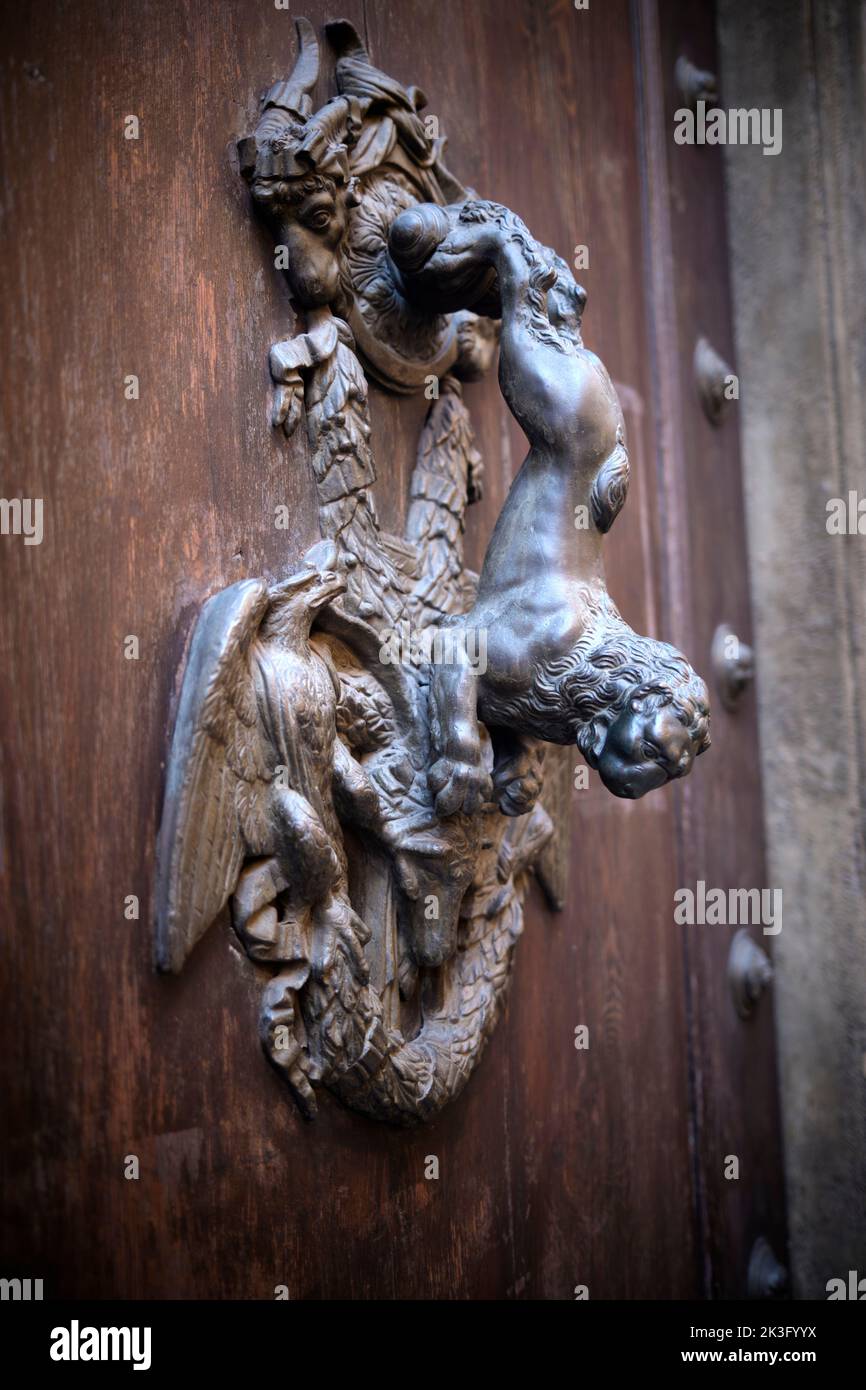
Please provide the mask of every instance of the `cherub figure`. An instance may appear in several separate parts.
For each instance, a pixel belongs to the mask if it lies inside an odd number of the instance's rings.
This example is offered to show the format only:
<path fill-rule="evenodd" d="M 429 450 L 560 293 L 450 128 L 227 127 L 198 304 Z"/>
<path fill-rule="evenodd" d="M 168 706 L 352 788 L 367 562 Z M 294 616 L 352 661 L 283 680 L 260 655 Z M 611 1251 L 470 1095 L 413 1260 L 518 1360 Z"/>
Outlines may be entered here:
<path fill-rule="evenodd" d="M 488 727 L 494 744 L 493 790 L 505 815 L 528 811 L 539 788 L 537 741 L 576 745 L 614 795 L 635 798 L 689 771 L 696 756 L 709 746 L 707 689 L 683 656 L 668 645 L 637 634 L 623 620 L 606 592 L 601 543 L 624 502 L 629 479 L 621 409 L 604 364 L 582 345 L 580 326 L 585 296 L 560 258 L 538 244 L 515 214 L 492 202 L 470 201 L 447 208 L 424 204 L 402 214 L 391 228 L 390 249 L 405 295 L 440 312 L 468 308 L 502 317 L 499 382 L 507 404 L 532 445 L 513 484 L 488 546 L 474 604 L 458 625 L 464 634 L 485 632 L 488 658 L 483 672 L 465 656 L 470 643 L 454 642 L 456 660 L 433 670 L 430 695 L 431 740 L 435 751 L 429 776 L 440 816 L 476 811 L 492 790 L 481 756 L 478 720 Z M 577 507 L 585 510 L 590 524 L 576 530 Z"/>

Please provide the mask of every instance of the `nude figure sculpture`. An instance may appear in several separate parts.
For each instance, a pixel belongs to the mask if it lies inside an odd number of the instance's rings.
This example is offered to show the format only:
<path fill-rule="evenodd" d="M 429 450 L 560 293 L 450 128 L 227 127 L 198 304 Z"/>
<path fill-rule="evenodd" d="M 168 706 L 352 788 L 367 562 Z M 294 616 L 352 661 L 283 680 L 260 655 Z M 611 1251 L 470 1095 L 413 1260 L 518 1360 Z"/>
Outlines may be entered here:
<path fill-rule="evenodd" d="M 480 719 L 492 735 L 495 757 L 491 791 L 504 813 L 517 816 L 529 810 L 537 790 L 538 741 L 575 745 L 612 793 L 634 799 L 689 771 L 695 758 L 710 745 L 707 688 L 684 657 L 669 645 L 633 632 L 606 593 L 601 542 L 625 501 L 629 477 L 622 414 L 612 382 L 600 360 L 583 346 L 580 328 L 585 296 L 561 258 L 535 241 L 517 216 L 498 204 L 473 200 L 448 208 L 424 204 L 404 212 L 391 227 L 390 254 L 404 294 L 417 303 L 447 313 L 463 307 L 502 318 L 499 382 L 505 401 L 530 442 L 530 450 L 512 486 L 487 549 L 474 605 L 457 623 L 464 633 L 485 631 L 487 659 L 483 674 L 465 655 L 469 644 L 453 643 L 458 658 L 433 670 L 430 699 L 431 736 L 435 755 L 429 776 L 440 816 L 476 810 L 490 795 L 491 781 L 481 759 Z"/>

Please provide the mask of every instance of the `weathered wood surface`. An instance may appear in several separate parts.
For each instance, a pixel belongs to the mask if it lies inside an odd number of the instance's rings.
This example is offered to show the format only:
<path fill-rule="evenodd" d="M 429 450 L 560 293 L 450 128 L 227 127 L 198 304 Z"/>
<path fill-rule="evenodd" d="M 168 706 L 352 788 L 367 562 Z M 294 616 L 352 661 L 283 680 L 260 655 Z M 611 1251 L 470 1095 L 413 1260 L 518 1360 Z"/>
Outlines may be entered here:
<path fill-rule="evenodd" d="M 572 797 L 572 875 L 566 910 L 554 916 L 532 892 L 510 1005 L 469 1088 L 432 1126 L 407 1134 L 373 1124 L 324 1097 L 320 1119 L 305 1125 L 259 1055 L 254 1023 L 261 983 L 224 922 L 214 927 L 177 980 L 153 974 L 149 919 L 166 744 L 185 644 L 204 598 L 236 578 L 280 574 L 316 536 L 315 501 L 300 431 L 290 444 L 269 429 L 267 347 L 291 328 L 291 310 L 231 159 L 235 138 L 249 128 L 260 92 L 284 70 L 295 41 L 289 15 L 266 4 L 95 3 L 77 9 L 54 4 L 6 18 L 3 153 L 7 182 L 1 298 L 6 327 L 3 494 L 45 497 L 45 542 L 36 548 L 3 538 L 2 700 L 8 714 L 3 769 L 4 962 L 5 1270 L 45 1277 L 47 1295 L 269 1298 L 284 1283 L 293 1297 L 568 1297 L 583 1283 L 594 1297 L 684 1297 L 743 1289 L 746 1233 L 778 1219 L 780 1204 L 771 1040 L 765 1020 L 743 1042 L 724 989 L 725 932 L 673 926 L 673 892 L 681 882 L 763 882 L 753 718 L 715 719 L 715 748 L 696 771 L 685 801 L 673 786 L 637 803 L 616 802 L 596 782 Z M 346 3 L 339 10 L 358 25 L 377 64 L 424 89 L 449 138 L 449 163 L 465 182 L 510 206 L 563 255 L 588 245 L 586 337 L 623 389 L 636 480 L 608 547 L 610 587 L 630 621 L 681 644 L 705 671 L 713 625 L 724 617 L 748 631 L 735 434 L 712 446 L 688 387 L 693 321 L 720 314 L 719 347 L 729 349 L 722 263 L 674 220 L 675 287 L 648 279 L 641 181 L 660 178 L 640 115 L 641 24 L 624 0 L 578 12 L 565 3 Z M 525 446 L 492 381 L 466 390 L 486 465 L 486 498 L 470 517 L 467 556 L 476 565 Z M 381 521 L 399 530 L 424 403 L 372 393 Z M 657 375 L 678 368 L 656 333 L 660 295 L 681 336 L 681 418 L 659 421 Z M 691 477 L 662 507 L 659 423 L 676 435 Z M 712 234 L 722 189 L 719 163 L 688 194 Z M 664 19 L 660 75 L 668 82 L 685 7 Z M 758 1154 L 736 1191 L 722 1179 L 723 1153 Z M 670 530 L 694 528 L 682 574 L 669 573 Z M 296 525 L 290 537 L 273 526 L 276 505 L 289 503 Z M 123 140 L 125 115 L 141 118 L 140 141 Z M 304 10 L 317 25 L 336 13 L 316 1 Z M 141 920 L 123 919 L 127 894 L 140 896 Z M 139 635 L 141 659 L 124 660 L 125 635 Z M 123 1178 L 127 1154 L 140 1156 L 140 1181 Z M 127 374 L 140 376 L 140 400 L 123 399 Z M 574 1050 L 576 1025 L 590 1026 L 590 1050 Z M 439 1156 L 440 1180 L 424 1180 L 425 1155 Z M 733 558 L 719 555 L 719 517 Z M 327 59 L 317 99 L 329 92 Z"/>

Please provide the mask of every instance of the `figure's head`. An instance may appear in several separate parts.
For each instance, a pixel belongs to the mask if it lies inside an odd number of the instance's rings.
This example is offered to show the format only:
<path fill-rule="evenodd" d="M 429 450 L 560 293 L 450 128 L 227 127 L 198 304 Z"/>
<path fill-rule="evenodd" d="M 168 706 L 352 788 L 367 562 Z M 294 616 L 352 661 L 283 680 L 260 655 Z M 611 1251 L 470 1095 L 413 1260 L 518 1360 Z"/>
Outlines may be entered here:
<path fill-rule="evenodd" d="M 589 764 L 597 770 L 606 788 L 617 796 L 634 799 L 688 773 L 697 757 L 710 746 L 708 693 L 706 685 L 676 648 L 634 632 L 610 604 L 601 606 L 602 628 L 592 634 L 593 644 L 579 664 L 561 683 L 562 694 L 572 702 L 577 719 L 575 741 Z"/>
<path fill-rule="evenodd" d="M 336 97 L 313 116 L 310 94 L 318 74 L 318 46 L 312 26 L 305 18 L 296 20 L 300 52 L 291 77 L 274 85 L 263 99 L 260 119 L 254 134 L 238 143 L 241 171 L 250 184 L 254 200 L 268 214 L 277 246 L 286 248 L 287 264 L 284 268 L 295 299 L 303 309 L 331 304 L 341 293 L 341 250 L 347 229 L 348 209 L 359 202 L 356 180 L 350 174 L 347 147 L 355 142 L 360 128 L 359 106 L 355 97 Z"/>
<path fill-rule="evenodd" d="M 314 308 L 333 303 L 339 296 L 341 288 L 341 250 L 347 229 L 349 194 L 334 178 L 315 171 L 302 177 L 287 179 L 255 179 L 252 185 L 253 197 L 269 216 L 277 245 L 286 248 L 286 273 L 295 301 L 304 308 Z"/>
<path fill-rule="evenodd" d="M 695 758 L 710 746 L 708 692 L 705 684 L 675 647 L 637 633 L 624 621 L 606 592 L 599 587 L 585 588 L 579 600 L 586 622 L 582 636 L 570 651 L 536 667 L 525 693 L 500 695 L 492 688 L 483 693 L 483 718 L 490 724 L 520 729 L 545 741 L 563 744 L 575 742 L 589 765 L 598 771 L 606 787 L 616 795 L 634 799 L 690 771 Z"/>
<path fill-rule="evenodd" d="M 634 695 L 607 727 L 595 764 L 605 786 L 617 796 L 635 799 L 671 780 L 684 776 L 690 771 L 695 758 L 710 745 L 706 729 L 707 713 L 692 712 L 677 704 L 672 690 L 646 695 Z M 706 710 L 706 686 L 695 676 L 692 685 L 703 687 L 703 694 L 696 690 L 697 699 Z"/>
<path fill-rule="evenodd" d="M 346 591 L 346 580 L 339 568 L 339 558 L 335 543 L 328 538 L 313 545 L 304 555 L 299 570 L 271 588 L 271 611 L 268 619 L 275 617 L 284 609 L 294 608 L 302 611 L 310 617 Z"/>
<path fill-rule="evenodd" d="M 426 849 L 405 856 L 405 865 L 412 876 L 409 884 L 404 869 L 402 902 L 398 905 L 398 913 L 417 966 L 430 969 L 441 966 L 453 956 L 457 948 L 460 905 L 473 877 L 477 857 L 478 823 L 476 818 L 456 814 L 437 826 Z M 435 916 L 430 911 L 431 901 L 436 903 Z"/>

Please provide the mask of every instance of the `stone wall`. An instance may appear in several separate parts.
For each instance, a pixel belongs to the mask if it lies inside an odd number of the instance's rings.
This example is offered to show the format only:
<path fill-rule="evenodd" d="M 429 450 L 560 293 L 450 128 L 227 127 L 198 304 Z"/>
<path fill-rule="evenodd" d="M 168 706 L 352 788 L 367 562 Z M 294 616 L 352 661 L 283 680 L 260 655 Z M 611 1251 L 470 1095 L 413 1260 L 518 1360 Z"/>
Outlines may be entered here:
<path fill-rule="evenodd" d="M 752 576 L 769 873 L 784 892 L 784 928 L 775 943 L 777 1016 L 794 1293 L 798 1297 L 826 1298 L 826 1281 L 854 1269 L 866 1276 L 866 813 L 866 241 L 866 123 L 864 119 L 864 5 L 834 0 L 719 0 L 721 105 L 783 109 L 783 151 L 767 157 L 758 146 L 725 147 L 750 566 Z M 828 535 L 827 502 L 854 492 L 863 504 L 862 535 Z"/>

